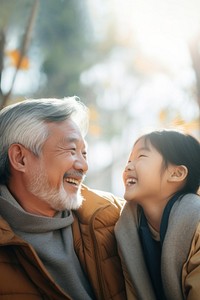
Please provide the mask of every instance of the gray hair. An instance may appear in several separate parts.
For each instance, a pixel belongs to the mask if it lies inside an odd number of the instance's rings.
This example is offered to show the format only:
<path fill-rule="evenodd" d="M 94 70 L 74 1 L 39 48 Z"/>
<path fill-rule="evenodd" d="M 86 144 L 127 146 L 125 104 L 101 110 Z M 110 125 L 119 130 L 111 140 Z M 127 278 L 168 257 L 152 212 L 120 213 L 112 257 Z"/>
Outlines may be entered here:
<path fill-rule="evenodd" d="M 8 148 L 14 143 L 18 143 L 29 149 L 37 156 L 40 154 L 42 147 L 49 135 L 48 123 L 54 123 L 63 121 L 70 118 L 78 125 L 83 136 L 86 135 L 88 127 L 88 108 L 76 97 L 69 97 L 62 99 L 29 99 L 3 108 L 0 112 L 0 183 L 6 183 L 10 175 L 9 169 Z"/>

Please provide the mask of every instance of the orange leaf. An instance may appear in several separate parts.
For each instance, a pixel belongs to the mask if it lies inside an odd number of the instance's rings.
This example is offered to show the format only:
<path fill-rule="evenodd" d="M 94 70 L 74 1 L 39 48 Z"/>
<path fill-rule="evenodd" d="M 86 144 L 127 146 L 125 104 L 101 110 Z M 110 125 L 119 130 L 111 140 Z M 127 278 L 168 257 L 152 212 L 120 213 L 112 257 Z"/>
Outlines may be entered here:
<path fill-rule="evenodd" d="M 7 51 L 6 54 L 10 59 L 11 61 L 11 65 L 14 65 L 12 66 L 17 67 L 20 57 L 20 53 L 16 48 L 15 50 Z M 19 69 L 25 70 L 29 69 L 30 65 L 29 63 L 29 59 L 25 56 L 24 56 L 21 62 Z"/>

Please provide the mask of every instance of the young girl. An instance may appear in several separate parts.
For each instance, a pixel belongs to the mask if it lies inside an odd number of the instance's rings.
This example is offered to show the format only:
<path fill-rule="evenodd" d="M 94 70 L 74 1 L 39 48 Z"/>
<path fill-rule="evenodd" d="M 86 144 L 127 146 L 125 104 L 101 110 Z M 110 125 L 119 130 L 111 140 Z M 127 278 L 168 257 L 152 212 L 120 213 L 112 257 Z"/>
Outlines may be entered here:
<path fill-rule="evenodd" d="M 126 202 L 119 220 L 115 227 L 115 231 L 122 262 L 126 285 L 128 299 L 153 300 L 180 300 L 184 299 L 193 300 L 200 300 L 200 198 L 197 194 L 200 181 L 200 144 L 194 137 L 174 131 L 165 130 L 152 132 L 141 137 L 135 143 L 124 171 L 123 176 Z"/>

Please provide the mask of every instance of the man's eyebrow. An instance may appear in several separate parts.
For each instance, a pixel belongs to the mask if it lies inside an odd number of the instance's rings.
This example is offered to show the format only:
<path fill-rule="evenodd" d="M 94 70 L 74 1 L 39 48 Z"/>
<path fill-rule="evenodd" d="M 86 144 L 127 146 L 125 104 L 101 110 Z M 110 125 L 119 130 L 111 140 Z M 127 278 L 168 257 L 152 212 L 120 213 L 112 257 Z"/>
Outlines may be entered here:
<path fill-rule="evenodd" d="M 71 143 L 79 143 L 80 141 L 82 142 L 79 138 L 75 137 L 66 136 L 68 137 L 64 137 L 60 140 L 59 144 L 66 145 L 70 144 Z M 87 147 L 87 145 L 86 141 L 83 140 L 86 147 Z"/>
<path fill-rule="evenodd" d="M 60 141 L 61 144 L 67 144 L 75 142 L 75 143 L 79 141 L 79 139 L 75 137 L 63 137 Z"/>

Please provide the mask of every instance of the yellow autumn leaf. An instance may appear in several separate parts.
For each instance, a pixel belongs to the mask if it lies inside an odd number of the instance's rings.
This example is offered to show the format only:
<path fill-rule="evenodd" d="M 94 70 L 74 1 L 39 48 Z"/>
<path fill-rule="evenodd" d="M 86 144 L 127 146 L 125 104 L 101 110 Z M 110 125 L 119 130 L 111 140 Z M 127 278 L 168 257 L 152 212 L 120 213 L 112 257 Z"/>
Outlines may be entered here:
<path fill-rule="evenodd" d="M 20 57 L 20 54 L 19 50 L 15 49 L 15 50 L 6 51 L 6 55 L 10 58 L 11 64 L 12 66 L 17 67 Z M 24 56 L 22 60 L 19 68 L 23 70 L 25 70 L 29 69 L 30 65 L 28 57 Z"/>
<path fill-rule="evenodd" d="M 168 113 L 166 109 L 164 109 L 160 111 L 159 114 L 159 120 L 162 122 L 164 122 L 167 118 Z"/>
<path fill-rule="evenodd" d="M 95 124 L 90 124 L 89 129 L 89 133 L 94 136 L 97 137 L 101 135 L 102 131 L 100 127 L 101 126 L 99 126 Z"/>

